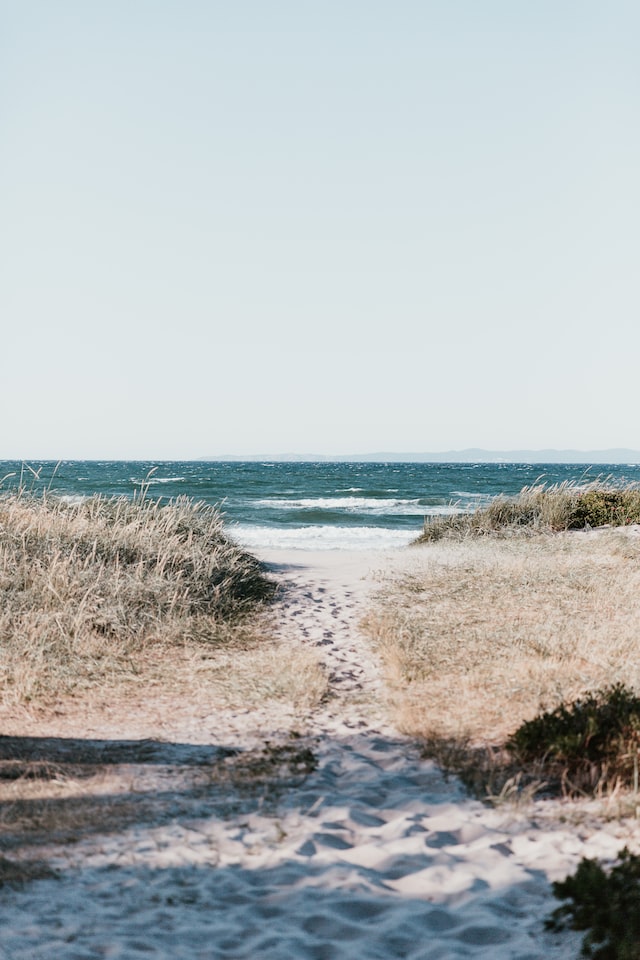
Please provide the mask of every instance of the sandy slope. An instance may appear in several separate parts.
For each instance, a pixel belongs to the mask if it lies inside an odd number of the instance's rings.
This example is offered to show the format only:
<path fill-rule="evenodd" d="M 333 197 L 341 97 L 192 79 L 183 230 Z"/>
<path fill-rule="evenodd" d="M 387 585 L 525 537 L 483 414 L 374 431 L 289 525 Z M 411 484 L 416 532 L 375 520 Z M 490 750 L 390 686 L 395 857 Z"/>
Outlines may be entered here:
<path fill-rule="evenodd" d="M 134 818 L 74 844 L 50 845 L 46 852 L 60 879 L 39 880 L 16 892 L 5 888 L 0 894 L 0 957 L 15 960 L 102 958 L 246 958 L 338 960 L 481 957 L 516 960 L 577 957 L 579 940 L 575 934 L 551 935 L 543 930 L 543 919 L 554 906 L 549 881 L 566 875 L 583 855 L 613 857 L 635 831 L 634 825 L 573 826 L 539 817 L 541 807 L 533 807 L 528 818 L 511 809 L 492 810 L 470 799 L 392 730 L 384 710 L 384 690 L 375 662 L 356 626 L 376 571 L 400 560 L 373 554 L 273 552 L 265 556 L 284 585 L 279 614 L 282 632 L 292 644 L 307 643 L 318 649 L 330 674 L 330 698 L 306 718 L 295 718 L 300 748 L 310 746 L 319 761 L 315 771 L 294 776 L 279 789 L 230 794 L 218 779 L 196 781 L 203 763 L 230 746 L 254 745 L 268 737 L 281 744 L 293 717 L 277 712 L 218 714 L 201 706 L 197 715 L 185 708 L 163 716 L 164 733 L 173 743 L 148 742 L 149 773 L 132 764 L 130 778 L 147 777 L 158 797 L 157 817 L 147 810 L 144 825 Z M 180 793 L 175 778 L 191 762 L 197 789 Z M 120 718 L 120 736 L 126 735 L 126 723 Z"/>

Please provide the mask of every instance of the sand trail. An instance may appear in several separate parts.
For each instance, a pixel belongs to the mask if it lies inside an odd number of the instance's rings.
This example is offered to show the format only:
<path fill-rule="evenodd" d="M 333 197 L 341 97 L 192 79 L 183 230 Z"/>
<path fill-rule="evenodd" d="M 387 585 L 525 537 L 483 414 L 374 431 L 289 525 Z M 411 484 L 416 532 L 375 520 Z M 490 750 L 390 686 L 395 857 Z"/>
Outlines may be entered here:
<path fill-rule="evenodd" d="M 629 839 L 629 825 L 576 826 L 548 820 L 543 829 L 533 817 L 509 808 L 492 809 L 470 799 L 393 729 L 385 713 L 383 684 L 373 655 L 356 628 L 369 591 L 376 585 L 370 574 L 391 560 L 371 555 L 297 553 L 266 556 L 283 585 L 279 614 L 282 633 L 291 643 L 307 643 L 318 649 L 331 679 L 329 696 L 321 706 L 297 721 L 296 747 L 312 749 L 317 769 L 301 772 L 280 790 L 228 799 L 217 782 L 205 783 L 154 821 L 153 817 L 47 851 L 49 861 L 59 872 L 58 879 L 37 880 L 21 890 L 3 890 L 0 899 L 0 958 L 11 960 L 122 958 L 265 960 L 431 960 L 476 957 L 515 960 L 578 957 L 579 939 L 576 934 L 550 935 L 542 922 L 555 905 L 549 881 L 564 876 L 584 856 L 612 857 Z M 196 722 L 183 719 L 172 735 L 188 751 L 224 750 L 270 737 L 285 742 L 287 716 L 268 712 L 223 716 L 205 712 Z M 171 764 L 164 773 L 167 790 Z"/>

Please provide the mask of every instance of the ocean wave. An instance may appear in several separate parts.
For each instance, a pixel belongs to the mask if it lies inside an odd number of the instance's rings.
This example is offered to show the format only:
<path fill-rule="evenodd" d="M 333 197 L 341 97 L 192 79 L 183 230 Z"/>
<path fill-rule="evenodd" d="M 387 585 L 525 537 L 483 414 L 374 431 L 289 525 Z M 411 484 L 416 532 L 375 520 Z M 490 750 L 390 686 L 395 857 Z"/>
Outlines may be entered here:
<path fill-rule="evenodd" d="M 380 515 L 390 513 L 423 515 L 425 511 L 425 505 L 421 503 L 419 499 L 373 498 L 357 497 L 319 497 L 317 498 L 299 498 L 295 499 L 279 498 L 262 499 L 250 502 L 250 506 L 279 510 L 286 510 L 343 511 L 353 513 L 371 513 Z"/>
<path fill-rule="evenodd" d="M 170 483 L 186 481 L 184 476 L 175 476 L 177 477 L 157 478 L 153 477 L 148 479 L 139 479 L 131 478 L 130 482 L 137 485 L 145 485 L 143 486 Z"/>
<path fill-rule="evenodd" d="M 274 498 L 246 501 L 246 506 L 255 509 L 267 509 L 290 513 L 300 512 L 300 519 L 321 520 L 324 515 L 332 515 L 338 518 L 342 515 L 363 515 L 372 517 L 401 516 L 421 518 L 428 516 L 450 515 L 467 512 L 473 509 L 473 505 L 447 504 L 434 504 L 418 498 L 410 499 L 335 497 L 324 498 L 320 497 L 291 499 L 283 498 Z"/>
<path fill-rule="evenodd" d="M 463 507 L 456 504 L 448 504 L 446 505 L 434 505 L 424 508 L 423 512 L 425 516 L 448 516 L 472 512 L 474 508 L 473 505 Z"/>
<path fill-rule="evenodd" d="M 299 527 L 271 527 L 240 524 L 234 525 L 229 524 L 227 528 L 229 535 L 241 545 L 250 549 L 270 548 L 293 549 L 334 549 L 357 550 L 401 548 L 406 546 L 419 535 L 420 530 L 395 530 L 376 527 L 342 527 L 330 525 L 318 525 Z"/>
<path fill-rule="evenodd" d="M 399 488 L 385 488 L 375 489 L 364 487 L 348 487 L 346 488 L 337 488 L 335 492 L 338 493 L 364 493 L 368 496 L 374 496 L 378 497 L 382 494 L 390 494 L 398 492 Z"/>

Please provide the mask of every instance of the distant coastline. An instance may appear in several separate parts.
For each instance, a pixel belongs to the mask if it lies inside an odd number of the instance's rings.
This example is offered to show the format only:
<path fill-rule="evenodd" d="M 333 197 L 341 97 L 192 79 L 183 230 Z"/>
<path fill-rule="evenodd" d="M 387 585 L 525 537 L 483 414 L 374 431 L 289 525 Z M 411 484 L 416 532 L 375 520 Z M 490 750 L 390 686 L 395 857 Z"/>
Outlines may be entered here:
<path fill-rule="evenodd" d="M 411 463 L 519 463 L 620 464 L 640 464 L 640 451 L 626 448 L 614 448 L 602 450 L 560 450 L 556 449 L 495 451 L 478 448 L 435 452 L 379 452 L 363 454 L 336 455 L 306 454 L 259 454 L 205 456 L 198 458 L 200 462 L 323 462 L 386 463 L 390 462 Z"/>

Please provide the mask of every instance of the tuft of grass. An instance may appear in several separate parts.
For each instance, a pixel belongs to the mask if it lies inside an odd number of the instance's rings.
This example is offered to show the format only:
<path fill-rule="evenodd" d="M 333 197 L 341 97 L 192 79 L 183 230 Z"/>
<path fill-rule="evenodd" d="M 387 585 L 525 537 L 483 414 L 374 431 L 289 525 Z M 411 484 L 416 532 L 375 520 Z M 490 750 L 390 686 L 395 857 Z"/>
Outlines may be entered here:
<path fill-rule="evenodd" d="M 640 523 L 640 488 L 634 483 L 620 488 L 599 480 L 584 486 L 568 480 L 562 483 L 548 486 L 543 483 L 526 487 L 515 497 L 498 496 L 487 505 L 471 513 L 426 519 L 423 532 L 416 540 L 416 544 L 431 542 L 445 538 L 458 539 L 492 536 L 508 536 L 593 528 L 605 525 L 620 526 Z"/>
<path fill-rule="evenodd" d="M 221 515 L 215 508 L 183 498 L 165 506 L 152 500 L 92 497 L 75 503 L 49 496 L 15 493 L 0 497 L 0 703 L 39 701 L 100 682 L 123 672 L 136 673 L 136 660 L 160 656 L 164 647 L 189 643 L 220 644 L 273 595 L 275 586 L 264 574 L 259 563 L 226 536 Z"/>
<path fill-rule="evenodd" d="M 228 765 L 237 770 L 242 770 L 247 778 L 252 781 L 268 778 L 276 779 L 286 776 L 290 778 L 304 778 L 316 770 L 318 766 L 317 757 L 309 746 L 293 742 L 285 743 L 272 743 L 265 740 L 264 747 L 261 751 L 242 755 L 236 760 L 231 760 Z"/>
<path fill-rule="evenodd" d="M 562 704 L 525 722 L 508 738 L 506 746 L 514 755 L 520 765 L 536 764 L 546 769 L 549 779 L 559 780 L 567 793 L 586 793 L 601 792 L 605 786 L 610 792 L 620 786 L 638 790 L 638 773 L 640 746 L 640 698 L 624 684 L 618 683 L 594 692 L 587 693 L 568 705 Z"/>
<path fill-rule="evenodd" d="M 596 960 L 640 960 L 640 858 L 625 847 L 620 853 L 617 863 L 607 872 L 598 861 L 583 858 L 574 875 L 553 884 L 554 895 L 559 899 L 569 901 L 556 909 L 546 924 L 547 928 L 556 931 L 563 930 L 568 926 L 572 929 L 587 932 L 583 940 L 582 956 Z"/>

